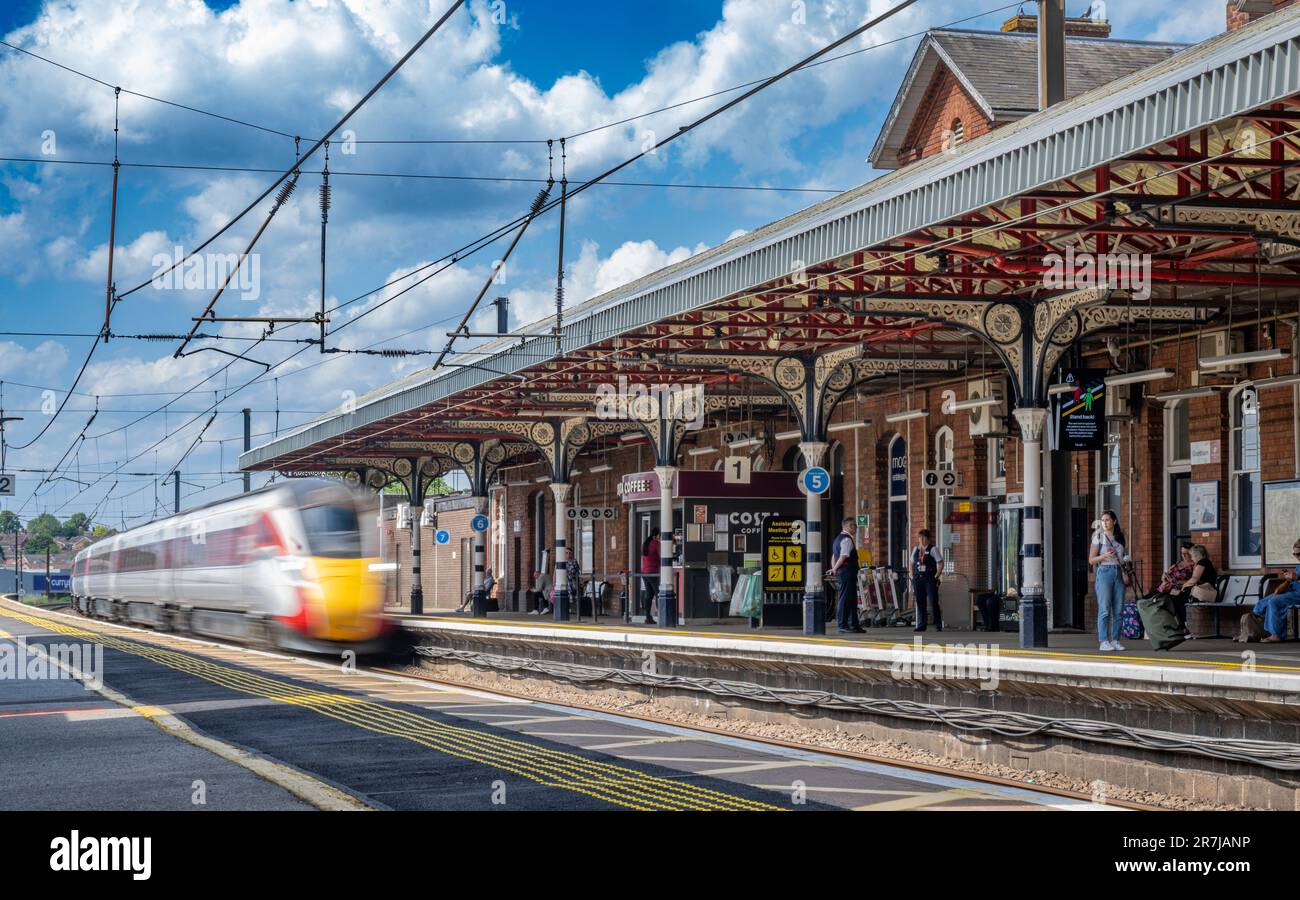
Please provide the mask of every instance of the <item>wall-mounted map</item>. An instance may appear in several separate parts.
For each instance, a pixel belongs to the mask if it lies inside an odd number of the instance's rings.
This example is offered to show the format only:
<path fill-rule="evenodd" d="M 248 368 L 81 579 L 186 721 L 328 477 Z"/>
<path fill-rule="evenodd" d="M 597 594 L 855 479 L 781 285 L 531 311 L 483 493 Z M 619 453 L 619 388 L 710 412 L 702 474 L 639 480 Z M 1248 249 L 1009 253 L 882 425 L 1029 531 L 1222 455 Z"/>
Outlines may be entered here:
<path fill-rule="evenodd" d="M 1263 503 L 1264 507 L 1264 539 L 1263 560 L 1264 566 L 1291 566 L 1295 564 L 1292 548 L 1296 540 L 1300 539 L 1300 481 L 1268 483 L 1264 485 Z"/>

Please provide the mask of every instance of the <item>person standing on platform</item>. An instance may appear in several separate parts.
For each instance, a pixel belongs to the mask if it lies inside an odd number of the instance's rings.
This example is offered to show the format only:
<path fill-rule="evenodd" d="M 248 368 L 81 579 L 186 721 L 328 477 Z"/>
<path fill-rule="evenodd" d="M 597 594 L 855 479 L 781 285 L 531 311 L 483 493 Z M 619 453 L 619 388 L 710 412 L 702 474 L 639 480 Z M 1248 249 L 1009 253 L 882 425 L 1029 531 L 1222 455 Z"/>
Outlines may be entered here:
<path fill-rule="evenodd" d="M 641 590 L 645 603 L 646 625 L 654 625 L 653 611 L 659 589 L 659 574 L 661 563 L 661 546 L 659 537 L 660 533 L 659 529 L 653 529 L 642 545 L 640 567 L 642 576 L 641 583 Z"/>
<path fill-rule="evenodd" d="M 1126 588 L 1123 569 L 1126 539 L 1115 512 L 1105 511 L 1101 519 L 1101 526 L 1093 537 L 1089 562 L 1096 567 L 1095 591 L 1098 607 L 1098 638 L 1102 652 L 1121 651 L 1125 649 L 1119 642 L 1122 622 L 1122 609 Z"/>
<path fill-rule="evenodd" d="M 831 574 L 835 576 L 837 588 L 837 601 L 839 609 L 838 627 L 839 633 L 865 633 L 858 620 L 858 600 L 857 589 L 858 559 L 855 539 L 856 521 L 853 517 L 844 517 L 842 531 L 834 540 L 831 547 Z"/>
<path fill-rule="evenodd" d="M 939 583 L 939 574 L 942 569 L 943 558 L 932 539 L 932 532 L 928 529 L 921 529 L 918 534 L 918 544 L 912 549 L 910 558 L 913 590 L 916 613 L 916 623 L 915 632 L 925 632 L 927 628 L 927 604 L 933 612 L 936 632 L 944 630 L 938 591 Z"/>

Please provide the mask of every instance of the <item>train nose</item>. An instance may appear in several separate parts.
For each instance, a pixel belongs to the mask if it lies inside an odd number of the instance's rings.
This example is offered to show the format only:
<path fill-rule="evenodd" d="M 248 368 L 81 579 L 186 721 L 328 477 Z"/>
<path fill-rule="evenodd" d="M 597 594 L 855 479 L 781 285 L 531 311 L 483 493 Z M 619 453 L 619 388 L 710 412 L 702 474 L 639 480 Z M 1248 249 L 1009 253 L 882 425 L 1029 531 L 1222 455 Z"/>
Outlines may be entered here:
<path fill-rule="evenodd" d="M 348 641 L 372 637 L 379 631 L 382 596 L 379 581 L 369 569 L 369 560 L 316 558 L 313 562 L 320 591 L 320 614 L 316 619 L 316 637 L 327 640 Z"/>

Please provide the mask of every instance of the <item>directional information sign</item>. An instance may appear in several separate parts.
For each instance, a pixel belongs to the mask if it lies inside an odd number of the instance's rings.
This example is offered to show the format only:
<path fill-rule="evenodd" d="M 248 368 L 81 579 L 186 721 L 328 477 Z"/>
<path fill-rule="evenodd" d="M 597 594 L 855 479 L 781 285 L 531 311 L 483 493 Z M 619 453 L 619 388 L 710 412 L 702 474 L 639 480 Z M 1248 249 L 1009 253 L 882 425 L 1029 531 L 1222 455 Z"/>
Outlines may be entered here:
<path fill-rule="evenodd" d="M 958 479 L 956 473 L 951 471 L 926 470 L 923 475 L 923 483 L 926 490 L 951 489 L 957 487 Z"/>
<path fill-rule="evenodd" d="M 569 521 L 587 521 L 612 520 L 618 518 L 618 510 L 614 508 L 583 508 L 571 507 L 565 512 Z"/>

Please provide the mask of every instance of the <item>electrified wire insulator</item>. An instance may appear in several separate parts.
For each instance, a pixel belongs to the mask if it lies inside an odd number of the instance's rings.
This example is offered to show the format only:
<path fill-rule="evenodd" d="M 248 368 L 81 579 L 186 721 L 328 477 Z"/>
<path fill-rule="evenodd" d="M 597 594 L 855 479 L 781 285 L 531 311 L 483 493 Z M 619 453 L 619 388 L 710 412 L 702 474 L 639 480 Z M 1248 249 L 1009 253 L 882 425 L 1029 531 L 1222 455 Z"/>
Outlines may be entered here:
<path fill-rule="evenodd" d="M 331 194 L 332 190 L 328 180 L 321 184 L 319 193 L 320 199 L 320 204 L 323 221 L 327 219 L 329 210 L 331 205 Z"/>
<path fill-rule="evenodd" d="M 293 192 L 296 187 L 296 180 L 291 180 L 284 183 L 280 189 L 275 201 L 277 207 L 284 205 Z"/>
<path fill-rule="evenodd" d="M 549 197 L 551 187 L 549 186 L 540 190 L 537 196 L 534 200 L 530 208 L 530 216 L 535 217 L 538 215 Z"/>

